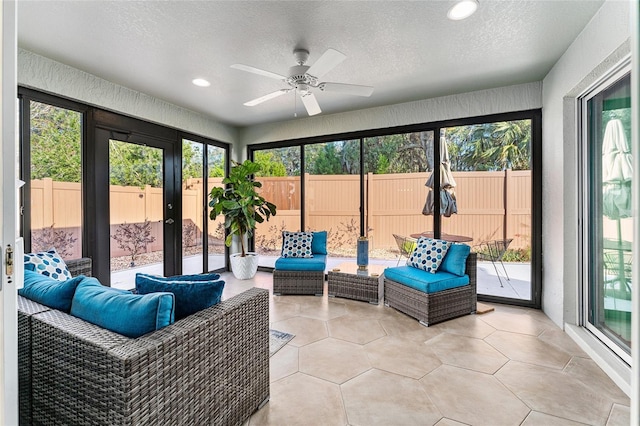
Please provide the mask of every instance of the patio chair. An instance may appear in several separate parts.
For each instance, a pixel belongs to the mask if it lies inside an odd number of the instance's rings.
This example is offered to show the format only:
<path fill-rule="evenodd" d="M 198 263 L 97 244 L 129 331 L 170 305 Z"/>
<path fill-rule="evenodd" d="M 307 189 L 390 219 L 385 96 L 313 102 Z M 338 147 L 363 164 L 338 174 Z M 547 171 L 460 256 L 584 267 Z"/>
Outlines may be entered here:
<path fill-rule="evenodd" d="M 417 240 L 413 238 L 409 237 L 402 236 L 395 234 L 393 234 L 397 244 L 400 253 L 398 259 L 396 267 L 398 266 L 400 261 L 403 256 L 408 259 L 411 255 L 417 244 Z"/>
<path fill-rule="evenodd" d="M 478 254 L 478 260 L 491 261 L 493 265 L 500 283 L 500 287 L 504 287 L 496 264 L 498 261 L 502 266 L 507 280 L 510 281 L 507 271 L 502 259 L 513 239 L 504 239 L 500 240 L 494 240 L 484 241 L 473 247 Z"/>

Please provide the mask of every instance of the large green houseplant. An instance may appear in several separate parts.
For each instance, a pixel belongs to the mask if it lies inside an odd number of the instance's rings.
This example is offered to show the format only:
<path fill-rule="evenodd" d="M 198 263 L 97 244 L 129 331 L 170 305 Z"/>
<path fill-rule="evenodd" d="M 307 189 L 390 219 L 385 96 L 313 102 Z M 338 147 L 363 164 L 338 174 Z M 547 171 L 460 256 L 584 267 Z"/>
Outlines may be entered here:
<path fill-rule="evenodd" d="M 224 227 L 229 231 L 225 241 L 226 246 L 230 247 L 234 236 L 239 237 L 241 253 L 231 255 L 231 261 L 232 271 L 238 279 L 248 279 L 253 277 L 257 269 L 257 255 L 253 253 L 248 253 L 245 248 L 245 236 L 251 239 L 258 223 L 261 223 L 276 215 L 276 206 L 259 195 L 256 189 L 263 187 L 260 182 L 251 179 L 261 169 L 260 165 L 249 160 L 245 160 L 242 164 L 234 161 L 229 176 L 221 181 L 226 187 L 213 187 L 209 194 L 210 218 L 214 221 L 220 214 L 225 217 Z"/>

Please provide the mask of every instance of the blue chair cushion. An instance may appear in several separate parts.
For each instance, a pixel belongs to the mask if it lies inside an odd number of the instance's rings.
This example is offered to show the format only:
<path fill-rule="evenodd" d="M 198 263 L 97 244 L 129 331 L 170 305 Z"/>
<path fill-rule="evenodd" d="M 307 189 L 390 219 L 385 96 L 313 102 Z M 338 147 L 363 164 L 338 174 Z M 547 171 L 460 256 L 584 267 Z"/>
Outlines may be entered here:
<path fill-rule="evenodd" d="M 68 313 L 70 312 L 73 297 L 78 285 L 85 277 L 82 275 L 64 281 L 60 281 L 34 271 L 26 269 L 24 272 L 24 287 L 17 292 L 22 296 L 49 307 L 55 309 Z"/>
<path fill-rule="evenodd" d="M 275 270 L 294 271 L 324 271 L 326 267 L 326 255 L 317 254 L 312 258 L 285 258 L 281 257 L 276 260 L 275 265 Z"/>
<path fill-rule="evenodd" d="M 25 270 L 30 270 L 35 271 L 59 281 L 66 281 L 72 277 L 63 259 L 53 247 L 52 249 L 44 252 L 34 253 L 29 253 L 24 255 Z"/>
<path fill-rule="evenodd" d="M 327 231 L 319 231 L 317 232 L 313 232 L 312 246 L 312 250 L 313 254 L 320 254 L 324 255 L 328 254 L 327 251 Z"/>
<path fill-rule="evenodd" d="M 468 274 L 460 277 L 450 273 L 440 271 L 434 274 L 409 266 L 400 266 L 385 269 L 384 274 L 385 278 L 426 293 L 433 293 L 453 288 L 464 286 L 469 284 L 469 279 Z"/>
<path fill-rule="evenodd" d="M 204 281 L 192 281 L 177 279 L 174 277 L 167 278 L 138 273 L 136 276 L 136 289 L 139 294 L 146 294 L 158 292 L 169 292 L 175 294 L 175 319 L 179 320 L 199 311 L 214 305 L 220 302 L 225 282 L 220 280 Z"/>
<path fill-rule="evenodd" d="M 136 338 L 174 323 L 174 295 L 170 293 L 134 294 L 128 291 L 102 286 L 96 278 L 87 277 L 79 284 L 73 297 L 70 314 L 86 321 L 128 337 Z"/>
<path fill-rule="evenodd" d="M 462 276 L 465 275 L 466 261 L 470 253 L 470 245 L 453 243 L 449 248 L 438 270 L 439 271 L 448 272 L 458 276 Z"/>

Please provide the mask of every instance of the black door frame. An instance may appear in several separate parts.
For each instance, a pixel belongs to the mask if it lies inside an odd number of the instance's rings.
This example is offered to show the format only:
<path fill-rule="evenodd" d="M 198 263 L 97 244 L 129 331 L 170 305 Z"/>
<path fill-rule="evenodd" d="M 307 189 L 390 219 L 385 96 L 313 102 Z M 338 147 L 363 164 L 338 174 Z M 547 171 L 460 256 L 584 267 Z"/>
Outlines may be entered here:
<path fill-rule="evenodd" d="M 109 163 L 109 139 L 163 149 L 163 225 L 164 276 L 172 276 L 181 272 L 181 245 L 182 201 L 178 191 L 181 183 L 181 152 L 176 148 L 177 132 L 160 126 L 101 110 L 94 110 L 91 119 L 94 126 L 94 143 L 89 145 L 87 150 L 94 167 L 87 179 L 87 194 L 105 194 L 101 196 L 87 197 L 88 207 L 85 212 L 96 212 L 92 217 L 84 217 L 90 225 L 87 230 L 88 237 L 87 254 L 94 259 L 93 274 L 105 285 L 110 285 L 110 262 L 104 261 L 111 258 L 110 251 L 111 237 L 110 232 Z"/>

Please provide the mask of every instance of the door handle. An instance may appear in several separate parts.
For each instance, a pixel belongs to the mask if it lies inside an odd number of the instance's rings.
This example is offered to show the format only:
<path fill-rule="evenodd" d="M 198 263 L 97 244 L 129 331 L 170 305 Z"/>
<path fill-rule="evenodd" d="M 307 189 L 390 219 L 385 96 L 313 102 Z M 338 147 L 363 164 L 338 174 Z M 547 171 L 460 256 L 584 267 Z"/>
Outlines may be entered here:
<path fill-rule="evenodd" d="M 164 223 L 169 224 L 173 224 L 174 222 L 175 221 L 171 218 L 168 219 L 164 221 L 166 222 Z"/>

